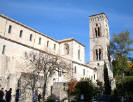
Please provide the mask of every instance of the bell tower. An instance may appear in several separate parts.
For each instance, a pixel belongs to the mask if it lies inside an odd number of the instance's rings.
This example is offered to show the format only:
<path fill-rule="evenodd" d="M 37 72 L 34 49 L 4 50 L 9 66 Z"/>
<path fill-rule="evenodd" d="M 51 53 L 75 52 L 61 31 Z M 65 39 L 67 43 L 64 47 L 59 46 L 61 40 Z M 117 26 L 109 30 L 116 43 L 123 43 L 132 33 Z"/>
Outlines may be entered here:
<path fill-rule="evenodd" d="M 97 79 L 101 81 L 103 81 L 103 71 L 104 63 L 105 61 L 108 68 L 108 72 L 110 79 L 113 79 L 112 67 L 111 66 L 110 59 L 109 46 L 110 42 L 109 31 L 108 19 L 106 15 L 104 14 L 106 13 L 102 13 L 98 14 L 89 16 L 89 29 L 90 45 L 90 66 L 95 67 L 97 70 Z"/>
<path fill-rule="evenodd" d="M 105 62 L 111 59 L 109 58 L 108 54 L 110 53 L 108 51 L 109 41 L 110 43 L 109 38 L 109 29 L 108 20 L 107 16 L 103 13 L 101 13 L 99 14 L 93 15 L 89 17 L 90 19 L 89 25 L 90 29 L 90 33 L 89 31 L 90 35 L 90 61 L 98 62 L 102 61 L 106 61 Z"/>

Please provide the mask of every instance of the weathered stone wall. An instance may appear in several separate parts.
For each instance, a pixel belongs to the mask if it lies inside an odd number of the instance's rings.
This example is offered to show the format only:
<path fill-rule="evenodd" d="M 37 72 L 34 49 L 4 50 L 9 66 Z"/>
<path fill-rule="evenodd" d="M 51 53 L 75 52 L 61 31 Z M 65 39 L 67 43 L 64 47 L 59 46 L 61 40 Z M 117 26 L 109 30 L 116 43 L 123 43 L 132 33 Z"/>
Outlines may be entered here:
<path fill-rule="evenodd" d="M 114 78 L 113 80 L 113 72 L 111 64 L 109 60 L 110 60 L 108 50 L 109 50 L 108 48 L 110 43 L 109 30 L 108 20 L 107 16 L 103 13 L 100 14 L 91 16 L 90 17 L 90 23 L 89 21 L 90 33 L 89 31 L 90 35 L 90 60 L 89 64 L 91 67 L 95 67 L 97 69 L 97 73 L 98 79 L 99 80 L 103 82 L 104 81 L 103 79 L 103 75 L 104 63 L 106 63 L 108 69 L 108 73 L 111 81 L 113 82 Z M 98 48 L 102 49 L 101 50 L 101 55 L 102 59 L 100 60 L 96 60 L 96 51 L 94 51 Z M 95 29 L 97 25 L 100 29 L 100 36 L 96 37 L 95 35 L 96 35 Z M 114 87 L 114 86 L 115 85 L 111 86 Z"/>

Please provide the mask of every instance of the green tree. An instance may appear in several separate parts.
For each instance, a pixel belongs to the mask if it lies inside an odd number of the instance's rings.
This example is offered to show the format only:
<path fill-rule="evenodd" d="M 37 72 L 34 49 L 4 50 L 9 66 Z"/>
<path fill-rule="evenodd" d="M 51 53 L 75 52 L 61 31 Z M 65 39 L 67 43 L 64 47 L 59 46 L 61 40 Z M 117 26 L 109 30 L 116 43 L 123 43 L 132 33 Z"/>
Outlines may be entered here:
<path fill-rule="evenodd" d="M 98 97 L 100 95 L 103 94 L 104 88 L 103 83 L 101 81 L 97 80 L 96 79 L 97 88 L 96 92 L 98 93 L 96 93 Z"/>
<path fill-rule="evenodd" d="M 105 87 L 104 94 L 106 95 L 110 95 L 111 93 L 111 87 L 108 74 L 108 70 L 105 62 L 104 64 L 104 89 Z"/>
<path fill-rule="evenodd" d="M 132 62 L 128 62 L 128 66 L 125 70 L 125 75 L 128 76 L 133 76 L 133 60 Z"/>
<path fill-rule="evenodd" d="M 130 34 L 128 31 L 124 31 L 126 32 L 122 32 L 118 34 L 114 34 L 110 45 L 111 45 L 111 49 L 109 50 L 111 50 L 111 54 L 114 55 L 114 58 L 117 53 L 117 55 L 128 56 L 129 55 L 132 50 L 133 52 L 133 48 L 130 46 L 133 44 L 133 40 L 131 39 Z"/>
<path fill-rule="evenodd" d="M 133 76 L 128 76 L 124 77 L 121 81 L 118 81 L 120 82 L 116 84 L 117 88 L 117 93 L 121 96 L 125 97 L 129 100 L 131 101 L 129 102 L 132 102 L 133 100 L 133 87 L 132 89 L 133 83 Z"/>
<path fill-rule="evenodd" d="M 123 76 L 125 71 L 125 70 L 128 66 L 128 59 L 131 51 L 133 51 L 133 48 L 130 46 L 133 44 L 133 40 L 131 39 L 130 34 L 128 31 L 124 31 L 126 32 L 122 32 L 118 34 L 114 34 L 112 40 L 110 44 L 110 50 L 111 54 L 113 57 L 113 63 L 112 61 L 114 76 L 120 76 L 118 75 Z"/>
<path fill-rule="evenodd" d="M 87 102 L 91 102 L 92 99 L 94 95 L 95 91 L 95 87 L 93 83 L 92 83 L 90 79 L 84 79 L 83 81 L 83 79 L 77 83 L 74 90 L 75 96 L 77 101 L 78 99 L 78 102 L 80 102 L 81 98 L 81 95 L 85 96 L 83 97 L 85 98 L 81 101 Z"/>
<path fill-rule="evenodd" d="M 112 62 L 113 67 L 113 71 L 115 78 L 118 76 L 123 76 L 126 69 L 127 67 L 128 69 L 128 58 L 125 57 L 121 55 L 115 55 L 115 58 Z"/>

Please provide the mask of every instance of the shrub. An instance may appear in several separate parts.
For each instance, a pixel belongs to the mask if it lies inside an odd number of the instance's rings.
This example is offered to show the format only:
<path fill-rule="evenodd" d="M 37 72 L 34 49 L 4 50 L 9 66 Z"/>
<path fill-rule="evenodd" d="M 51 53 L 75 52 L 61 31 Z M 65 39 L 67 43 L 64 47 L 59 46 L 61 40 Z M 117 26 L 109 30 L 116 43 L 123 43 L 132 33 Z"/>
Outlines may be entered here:
<path fill-rule="evenodd" d="M 78 99 L 78 101 L 81 100 L 81 95 L 83 95 L 84 99 L 81 101 L 87 102 L 91 102 L 92 99 L 94 95 L 95 91 L 95 87 L 93 83 L 92 84 L 91 80 L 88 79 L 82 80 L 77 83 L 74 90 L 75 96 L 77 101 Z"/>
<path fill-rule="evenodd" d="M 51 95 L 47 98 L 46 102 L 56 102 L 56 100 L 60 100 L 57 98 L 59 97 L 54 96 L 56 95 Z M 60 101 L 58 101 L 58 102 L 59 102 Z"/>
<path fill-rule="evenodd" d="M 117 91 L 119 95 L 124 96 L 129 99 L 133 100 L 133 87 L 132 89 L 133 85 L 133 76 L 127 76 L 123 78 L 120 82 L 116 84 L 117 86 Z"/>

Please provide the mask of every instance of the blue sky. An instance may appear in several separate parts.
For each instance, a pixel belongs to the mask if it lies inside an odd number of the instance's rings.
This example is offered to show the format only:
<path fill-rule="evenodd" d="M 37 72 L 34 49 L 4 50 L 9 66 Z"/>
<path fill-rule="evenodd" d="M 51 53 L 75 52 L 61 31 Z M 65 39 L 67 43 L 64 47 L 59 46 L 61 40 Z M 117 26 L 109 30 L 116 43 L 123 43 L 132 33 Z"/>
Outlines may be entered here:
<path fill-rule="evenodd" d="M 131 35 L 132 40 L 133 38 L 133 8 L 132 3 L 133 5 L 133 0 L 0 0 L 0 13 L 5 15 L 22 23 L 32 28 L 49 36 L 55 39 L 59 40 L 72 37 L 74 38 L 86 46 L 86 62 L 90 61 L 89 60 L 89 16 L 93 14 L 97 14 L 103 12 L 108 16 L 109 20 L 110 33 L 110 37 L 111 37 L 113 33 L 121 33 L 119 32 L 128 30 Z"/>

